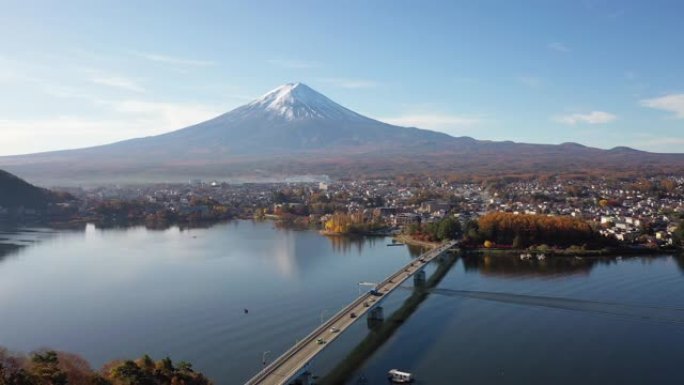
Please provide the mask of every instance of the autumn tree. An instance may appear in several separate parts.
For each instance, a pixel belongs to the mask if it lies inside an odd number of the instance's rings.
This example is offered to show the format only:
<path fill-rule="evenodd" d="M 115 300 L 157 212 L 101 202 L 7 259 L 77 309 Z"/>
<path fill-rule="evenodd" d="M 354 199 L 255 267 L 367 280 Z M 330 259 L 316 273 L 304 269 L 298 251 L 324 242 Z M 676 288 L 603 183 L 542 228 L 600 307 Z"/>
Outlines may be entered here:
<path fill-rule="evenodd" d="M 534 215 L 520 215 L 502 212 L 493 212 L 480 217 L 478 221 L 478 237 L 482 240 L 489 240 L 497 244 L 512 245 L 517 248 L 522 248 L 537 244 L 547 244 L 566 247 L 596 241 L 597 237 L 591 226 L 585 221 L 570 217 Z"/>

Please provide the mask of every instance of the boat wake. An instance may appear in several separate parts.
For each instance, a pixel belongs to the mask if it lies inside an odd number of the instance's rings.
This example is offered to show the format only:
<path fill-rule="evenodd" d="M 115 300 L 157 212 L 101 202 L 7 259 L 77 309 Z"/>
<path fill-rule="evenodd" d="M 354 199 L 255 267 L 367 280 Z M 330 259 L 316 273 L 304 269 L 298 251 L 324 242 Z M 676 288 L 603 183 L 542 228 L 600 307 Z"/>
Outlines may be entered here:
<path fill-rule="evenodd" d="M 566 298 L 513 294 L 508 293 L 475 291 L 444 289 L 432 289 L 431 293 L 442 295 L 453 296 L 505 303 L 584 312 L 615 316 L 646 321 L 661 322 L 675 324 L 684 324 L 684 308 L 659 306 L 641 305 L 603 302 Z"/>

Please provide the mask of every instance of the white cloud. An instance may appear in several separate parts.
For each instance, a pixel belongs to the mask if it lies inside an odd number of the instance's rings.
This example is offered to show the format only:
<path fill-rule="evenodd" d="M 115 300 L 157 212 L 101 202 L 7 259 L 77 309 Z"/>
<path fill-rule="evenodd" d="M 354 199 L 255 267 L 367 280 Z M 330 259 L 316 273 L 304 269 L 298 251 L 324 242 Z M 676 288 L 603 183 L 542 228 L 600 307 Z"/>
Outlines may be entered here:
<path fill-rule="evenodd" d="M 184 103 L 162 102 L 140 100 L 130 99 L 131 100 L 109 101 L 101 101 L 101 103 L 108 104 L 116 111 L 121 113 L 130 115 L 143 120 L 149 124 L 148 135 L 167 131 L 180 128 L 201 122 L 219 115 L 222 111 L 219 107 L 195 103 Z"/>
<path fill-rule="evenodd" d="M 95 101 L 102 105 L 109 106 L 114 114 L 111 118 L 91 118 L 79 116 L 59 116 L 37 119 L 17 120 L 0 120 L 0 131 L 3 135 L 3 140 L 0 144 L 0 155 L 21 154 L 84 147 L 109 143 L 122 140 L 159 134 L 198 123 L 217 116 L 221 111 L 219 107 L 192 103 L 180 103 L 152 102 L 140 100 L 124 100 L 120 101 Z"/>
<path fill-rule="evenodd" d="M 569 47 L 568 48 L 565 44 L 558 42 L 553 42 L 547 45 L 547 47 L 552 50 L 563 53 L 567 53 L 571 51 Z"/>
<path fill-rule="evenodd" d="M 309 69 L 314 68 L 319 66 L 318 62 L 302 60 L 294 59 L 287 59 L 280 58 L 276 59 L 269 59 L 267 63 L 277 66 L 290 69 Z"/>
<path fill-rule="evenodd" d="M 180 128 L 212 118 L 223 112 L 217 107 L 200 104 L 153 102 L 142 100 L 124 100 L 122 101 L 114 102 L 113 106 L 118 111 L 126 113 L 138 114 L 152 117 L 161 123 L 161 128 L 166 129 Z"/>
<path fill-rule="evenodd" d="M 394 117 L 380 118 L 380 120 L 393 125 L 434 129 L 442 131 L 449 131 L 456 129 L 473 126 L 481 123 L 482 119 L 477 117 L 456 115 L 440 114 L 410 114 Z"/>
<path fill-rule="evenodd" d="M 49 83 L 50 82 L 40 82 L 41 86 L 41 91 L 48 95 L 58 98 L 70 98 L 93 99 L 93 95 L 92 95 L 78 88 Z"/>
<path fill-rule="evenodd" d="M 374 81 L 361 79 L 332 78 L 320 78 L 319 81 L 330 84 L 337 87 L 351 89 L 372 88 L 377 87 L 378 83 Z"/>
<path fill-rule="evenodd" d="M 579 123 L 594 124 L 604 124 L 609 123 L 617 119 L 617 116 L 607 112 L 601 111 L 592 111 L 585 114 L 580 113 L 558 116 L 553 119 L 556 121 L 565 124 L 574 125 Z"/>
<path fill-rule="evenodd" d="M 645 107 L 662 110 L 674 113 L 676 118 L 680 119 L 684 118 L 684 94 L 672 94 L 656 98 L 641 100 L 640 104 Z"/>
<path fill-rule="evenodd" d="M 182 58 L 159 54 L 153 53 L 133 53 L 136 55 L 151 61 L 175 65 L 186 66 L 205 67 L 214 66 L 218 64 L 214 61 Z"/>
<path fill-rule="evenodd" d="M 130 91 L 141 93 L 146 91 L 143 87 L 133 80 L 125 77 L 119 76 L 97 76 L 90 79 L 92 83 L 103 85 L 114 88 Z"/>
<path fill-rule="evenodd" d="M 109 119 L 103 120 L 72 116 L 58 116 L 50 118 L 23 120 L 0 120 L 0 130 L 3 134 L 3 140 L 0 146 L 0 155 L 7 155 L 31 153 L 89 146 L 108 143 L 138 136 L 139 131 L 142 127 L 135 125 L 130 121 Z"/>

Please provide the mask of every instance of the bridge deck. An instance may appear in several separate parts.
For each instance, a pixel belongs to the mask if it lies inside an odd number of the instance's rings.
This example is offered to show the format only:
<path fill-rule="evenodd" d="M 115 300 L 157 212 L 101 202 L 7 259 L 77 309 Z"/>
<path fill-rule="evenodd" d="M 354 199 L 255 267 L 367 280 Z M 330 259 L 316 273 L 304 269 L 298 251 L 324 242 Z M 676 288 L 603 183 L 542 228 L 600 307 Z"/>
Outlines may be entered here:
<path fill-rule="evenodd" d="M 279 357 L 246 383 L 246 385 L 284 385 L 299 373 L 312 359 L 356 321 L 373 308 L 374 304 L 382 298 L 366 292 L 348 305 Z M 384 296 L 387 295 L 400 286 L 415 273 L 421 270 L 424 266 L 447 250 L 455 246 L 457 242 L 453 241 L 441 245 L 424 254 L 418 259 L 414 259 L 396 272 L 377 285 L 376 289 Z M 326 340 L 327 344 L 318 344 L 317 339 Z M 334 327 L 340 331 L 334 332 L 330 329 Z M 352 318 L 350 313 L 355 313 L 356 317 Z"/>

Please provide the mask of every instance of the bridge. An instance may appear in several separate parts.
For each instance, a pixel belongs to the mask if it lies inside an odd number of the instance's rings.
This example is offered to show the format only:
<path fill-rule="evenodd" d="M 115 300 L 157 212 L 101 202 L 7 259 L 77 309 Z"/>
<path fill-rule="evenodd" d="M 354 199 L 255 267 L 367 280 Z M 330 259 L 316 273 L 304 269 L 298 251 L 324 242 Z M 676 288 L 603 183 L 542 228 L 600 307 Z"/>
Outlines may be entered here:
<path fill-rule="evenodd" d="M 401 286 L 404 282 L 417 273 L 422 273 L 424 268 L 427 264 L 458 244 L 454 241 L 443 243 L 443 244 L 421 255 L 418 259 L 414 259 L 381 282 L 376 285 L 375 289 L 360 296 L 313 331 L 264 368 L 244 385 L 288 385 L 306 373 L 313 358 L 321 352 L 326 346 L 337 338 L 357 320 L 369 312 L 369 318 L 374 317 L 382 318 L 382 309 L 379 305 L 382 300 L 386 296 Z M 424 274 L 417 274 L 416 278 L 424 279 Z M 301 382 L 307 382 L 306 378 Z"/>

